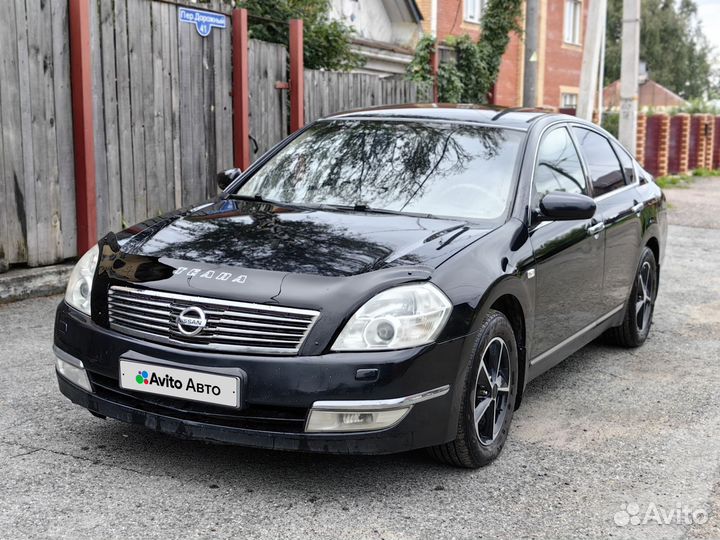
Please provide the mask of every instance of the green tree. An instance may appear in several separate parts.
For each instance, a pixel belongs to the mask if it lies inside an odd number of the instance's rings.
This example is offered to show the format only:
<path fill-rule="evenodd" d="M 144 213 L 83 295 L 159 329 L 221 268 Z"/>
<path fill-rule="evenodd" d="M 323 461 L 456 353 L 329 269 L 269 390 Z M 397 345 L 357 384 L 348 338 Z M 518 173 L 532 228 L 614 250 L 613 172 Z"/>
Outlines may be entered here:
<path fill-rule="evenodd" d="M 439 67 L 438 80 L 440 101 L 454 103 L 462 102 L 471 103 L 484 103 L 498 76 L 501 61 L 510 39 L 511 32 L 521 32 L 519 22 L 522 9 L 522 0 L 489 0 L 482 17 L 481 37 L 475 44 L 468 35 L 449 37 L 445 43 L 455 51 L 455 62 L 443 62 Z M 418 44 L 414 57 L 407 70 L 408 78 L 417 82 L 428 85 L 432 84 L 430 65 L 430 57 L 435 45 L 435 39 L 431 36 L 424 36 Z"/>
<path fill-rule="evenodd" d="M 267 0 L 244 0 L 239 2 L 239 7 L 247 8 L 250 16 L 249 23 L 251 37 L 260 40 L 288 45 L 289 39 L 289 28 L 288 21 L 295 18 L 304 19 L 304 60 L 306 68 L 347 71 L 364 65 L 364 58 L 351 50 L 352 29 L 341 21 L 330 20 L 328 16 L 330 0 L 275 0 L 271 2 Z"/>
<path fill-rule="evenodd" d="M 697 20 L 697 7 L 694 0 L 643 0 L 641 6 L 640 58 L 647 63 L 650 78 L 686 99 L 712 97 L 717 91 L 713 84 L 714 76 L 711 62 L 712 50 Z M 606 37 L 605 85 L 620 78 L 622 18 L 622 0 L 608 0 L 608 12 Z"/>

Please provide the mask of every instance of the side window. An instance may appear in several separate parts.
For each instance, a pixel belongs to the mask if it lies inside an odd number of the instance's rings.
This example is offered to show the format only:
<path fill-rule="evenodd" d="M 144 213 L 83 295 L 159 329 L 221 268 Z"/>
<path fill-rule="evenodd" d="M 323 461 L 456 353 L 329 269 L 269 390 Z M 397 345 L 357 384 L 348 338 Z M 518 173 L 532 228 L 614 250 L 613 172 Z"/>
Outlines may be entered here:
<path fill-rule="evenodd" d="M 540 143 L 534 177 L 534 207 L 537 207 L 542 196 L 550 192 L 559 191 L 563 192 L 587 194 L 587 186 L 578 154 L 567 128 L 561 127 L 553 130 L 546 134 Z"/>
<path fill-rule="evenodd" d="M 625 185 L 625 180 L 620 163 L 608 140 L 595 132 L 584 128 L 574 127 L 574 132 L 579 142 L 581 150 L 585 158 L 592 181 L 594 195 L 599 196 L 619 188 Z"/>
<path fill-rule="evenodd" d="M 632 158 L 628 154 L 620 145 L 613 141 L 612 145 L 620 161 L 625 175 L 625 179 L 627 184 L 631 184 L 635 182 L 635 170 Z"/>

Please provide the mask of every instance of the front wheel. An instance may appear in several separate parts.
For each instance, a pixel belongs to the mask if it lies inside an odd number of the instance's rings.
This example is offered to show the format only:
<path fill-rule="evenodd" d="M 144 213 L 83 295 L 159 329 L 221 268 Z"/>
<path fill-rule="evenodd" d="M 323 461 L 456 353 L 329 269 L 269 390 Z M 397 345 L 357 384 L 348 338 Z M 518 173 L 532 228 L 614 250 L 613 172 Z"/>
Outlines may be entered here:
<path fill-rule="evenodd" d="M 627 303 L 625 317 L 622 324 L 609 330 L 608 335 L 612 341 L 619 345 L 627 347 L 639 347 L 644 343 L 648 336 L 651 326 L 658 286 L 658 280 L 657 263 L 653 251 L 646 246 L 642 252 L 635 280 Z"/>
<path fill-rule="evenodd" d="M 454 441 L 430 448 L 431 455 L 441 461 L 458 467 L 477 468 L 487 465 L 499 455 L 505 443 L 512 418 L 517 394 L 518 352 L 512 327 L 506 317 L 500 312 L 490 311 L 486 316 L 478 332 L 467 371 L 460 413 L 457 437 Z"/>

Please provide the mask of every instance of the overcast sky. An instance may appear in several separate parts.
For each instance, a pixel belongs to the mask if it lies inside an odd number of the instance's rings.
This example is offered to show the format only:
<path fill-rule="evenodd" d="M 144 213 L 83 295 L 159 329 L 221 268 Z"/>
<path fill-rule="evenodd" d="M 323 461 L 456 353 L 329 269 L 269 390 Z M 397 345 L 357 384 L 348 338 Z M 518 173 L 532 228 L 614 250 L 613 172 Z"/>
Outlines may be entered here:
<path fill-rule="evenodd" d="M 697 0 L 698 8 L 698 14 L 705 34 L 715 47 L 718 60 L 720 63 L 720 0 Z"/>

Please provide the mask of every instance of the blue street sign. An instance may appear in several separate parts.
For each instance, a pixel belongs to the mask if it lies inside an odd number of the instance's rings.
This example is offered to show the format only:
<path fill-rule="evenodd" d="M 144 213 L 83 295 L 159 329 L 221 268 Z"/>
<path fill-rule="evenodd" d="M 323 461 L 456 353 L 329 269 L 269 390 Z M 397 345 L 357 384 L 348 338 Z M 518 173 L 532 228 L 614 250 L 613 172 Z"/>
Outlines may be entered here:
<path fill-rule="evenodd" d="M 226 29 L 226 19 L 225 15 L 205 11 L 181 7 L 179 10 L 179 21 L 187 23 L 194 24 L 199 34 L 205 38 L 209 35 L 213 27 Z"/>

